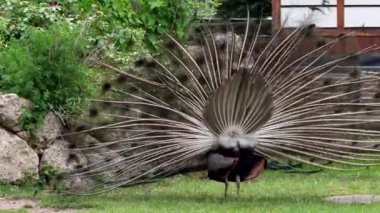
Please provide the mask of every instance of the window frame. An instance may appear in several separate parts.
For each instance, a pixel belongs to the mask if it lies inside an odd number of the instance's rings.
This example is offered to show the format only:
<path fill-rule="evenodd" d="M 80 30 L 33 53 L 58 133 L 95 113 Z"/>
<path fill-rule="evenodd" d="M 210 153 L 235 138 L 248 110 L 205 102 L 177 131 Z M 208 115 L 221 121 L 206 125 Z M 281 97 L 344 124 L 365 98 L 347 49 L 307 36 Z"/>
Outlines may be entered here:
<path fill-rule="evenodd" d="M 338 36 L 342 34 L 346 34 L 349 33 L 354 36 L 380 36 L 380 27 L 344 27 L 344 17 L 345 7 L 369 7 L 373 6 L 380 7 L 380 5 L 373 5 L 369 4 L 361 5 L 345 5 L 345 0 L 337 0 L 337 28 L 319 28 L 319 31 L 322 36 Z M 277 30 L 281 28 L 281 0 L 272 0 L 272 25 L 273 29 Z M 286 29 L 291 29 L 290 27 L 286 27 Z M 306 7 L 309 5 L 301 5 Z"/>

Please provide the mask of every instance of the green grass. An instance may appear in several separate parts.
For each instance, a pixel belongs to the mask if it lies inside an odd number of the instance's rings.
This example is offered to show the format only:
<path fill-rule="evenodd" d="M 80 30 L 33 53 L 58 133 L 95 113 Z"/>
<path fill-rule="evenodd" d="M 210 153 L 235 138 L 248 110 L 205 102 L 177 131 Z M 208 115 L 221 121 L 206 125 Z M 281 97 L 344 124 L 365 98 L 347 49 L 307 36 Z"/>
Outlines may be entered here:
<path fill-rule="evenodd" d="M 276 171 L 267 171 L 256 181 L 244 183 L 241 188 L 241 193 L 238 199 L 235 193 L 236 189 L 231 183 L 228 199 L 223 199 L 224 188 L 223 184 L 189 176 L 179 176 L 151 184 L 119 189 L 105 194 L 94 196 L 65 196 L 42 193 L 37 196 L 43 206 L 62 208 L 77 208 L 84 212 L 356 212 L 379 212 L 380 203 L 372 204 L 333 204 L 322 201 L 323 197 L 331 195 L 358 194 L 380 194 L 380 169 L 366 169 L 364 170 L 345 172 L 331 171 L 312 174 L 295 174 Z M 33 188 L 21 188 L 3 185 L 0 189 L 0 197 L 30 197 L 33 193 Z"/>

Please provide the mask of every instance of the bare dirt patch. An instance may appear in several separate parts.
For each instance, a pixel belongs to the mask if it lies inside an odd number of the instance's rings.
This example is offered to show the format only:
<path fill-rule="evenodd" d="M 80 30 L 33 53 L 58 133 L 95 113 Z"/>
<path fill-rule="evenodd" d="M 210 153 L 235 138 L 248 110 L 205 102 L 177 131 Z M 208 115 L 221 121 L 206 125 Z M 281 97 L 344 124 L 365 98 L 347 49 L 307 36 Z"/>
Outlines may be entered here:
<path fill-rule="evenodd" d="M 368 204 L 376 202 L 380 202 L 380 195 L 343 195 L 341 196 L 333 196 L 324 198 L 325 202 L 326 201 L 337 203 L 355 203 Z"/>
<path fill-rule="evenodd" d="M 0 198 L 0 210 L 16 210 L 25 208 L 30 213 L 74 213 L 78 212 L 72 209 L 64 209 L 44 208 L 39 206 L 37 202 L 32 200 L 26 199 L 10 199 Z"/>

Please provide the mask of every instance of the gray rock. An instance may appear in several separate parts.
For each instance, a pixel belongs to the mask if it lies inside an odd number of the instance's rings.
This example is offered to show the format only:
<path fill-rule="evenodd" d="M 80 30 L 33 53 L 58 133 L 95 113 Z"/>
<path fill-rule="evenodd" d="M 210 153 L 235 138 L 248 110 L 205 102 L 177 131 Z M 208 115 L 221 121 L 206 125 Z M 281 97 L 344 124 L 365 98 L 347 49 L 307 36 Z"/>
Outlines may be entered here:
<path fill-rule="evenodd" d="M 31 102 L 23 98 L 19 97 L 15 94 L 3 94 L 5 95 L 0 95 L 0 126 L 2 126 L 11 131 L 16 132 L 21 131 L 22 129 L 21 121 L 21 117 L 23 109 L 31 109 L 32 105 Z"/>
<path fill-rule="evenodd" d="M 42 156 L 41 163 L 46 164 L 58 169 L 60 172 L 69 173 L 74 172 L 77 168 L 86 167 L 87 163 L 88 163 L 87 159 L 81 152 L 69 149 L 69 143 L 64 140 L 55 140 L 53 144 L 48 148 L 44 150 Z M 94 185 L 94 181 L 90 177 L 84 176 L 69 176 L 63 180 L 63 184 L 66 189 L 72 192 L 79 192 L 87 189 Z"/>
<path fill-rule="evenodd" d="M 20 133 L 20 137 L 25 138 L 32 146 L 37 148 L 46 149 L 50 147 L 54 142 L 56 140 L 60 137 L 64 129 L 64 125 L 61 121 L 61 119 L 52 112 L 48 112 L 45 116 L 44 118 L 44 122 L 41 128 L 36 133 L 32 134 L 21 132 Z"/>
<path fill-rule="evenodd" d="M 39 160 L 38 156 L 33 149 L 29 147 L 27 142 L 15 135 L 1 128 L 0 129 L 0 180 L 7 182 L 16 182 L 25 179 L 27 175 L 37 178 L 38 176 L 38 172 Z"/>
<path fill-rule="evenodd" d="M 45 141 L 50 141 L 54 140 L 60 136 L 63 131 L 64 127 L 62 121 L 61 123 L 61 119 L 52 112 L 50 112 L 46 114 L 44 120 L 44 125 L 40 132 L 38 133 L 44 140 Z"/>
<path fill-rule="evenodd" d="M 20 131 L 16 133 L 17 135 L 18 136 L 23 139 L 27 141 L 29 141 L 31 136 L 31 134 L 29 132 L 25 131 Z"/>
<path fill-rule="evenodd" d="M 53 144 L 50 147 L 43 151 L 41 162 L 52 166 L 56 168 L 62 172 L 70 172 L 74 171 L 76 167 L 81 166 L 85 166 L 86 164 L 86 160 L 81 154 L 81 153 L 69 150 L 69 143 L 63 140 L 55 140 Z"/>
<path fill-rule="evenodd" d="M 380 195 L 344 195 L 340 196 L 333 196 L 324 198 L 325 201 L 336 203 L 358 203 L 367 204 L 375 202 L 380 202 Z"/>
<path fill-rule="evenodd" d="M 84 176 L 74 176 L 76 177 L 71 177 L 67 179 L 65 179 L 63 185 L 64 183 L 65 188 L 72 192 L 81 192 L 87 190 L 89 190 L 93 185 L 94 187 L 95 183 L 90 177 Z"/>
<path fill-rule="evenodd" d="M 228 34 L 224 33 L 216 33 L 214 34 L 214 38 L 216 45 L 216 46 L 220 46 L 223 44 L 227 45 L 228 42 L 228 45 L 231 45 L 234 39 L 235 47 L 237 49 L 233 50 L 238 52 L 240 51 L 242 46 L 243 40 L 239 35 L 235 34 L 234 34 L 231 32 L 226 33 Z"/>

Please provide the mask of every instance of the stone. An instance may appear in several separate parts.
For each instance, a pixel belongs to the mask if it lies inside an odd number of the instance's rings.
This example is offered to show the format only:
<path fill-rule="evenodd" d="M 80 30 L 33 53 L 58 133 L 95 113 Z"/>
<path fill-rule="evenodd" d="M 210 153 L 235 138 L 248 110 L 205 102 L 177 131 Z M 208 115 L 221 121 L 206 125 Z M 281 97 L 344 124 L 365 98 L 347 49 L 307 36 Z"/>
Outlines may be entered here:
<path fill-rule="evenodd" d="M 38 178 L 38 173 L 39 159 L 37 153 L 35 153 L 33 149 L 29 147 L 27 142 L 16 135 L 4 129 L 0 128 L 0 181 L 9 182 L 13 183 L 24 180 L 28 176 L 35 178 Z"/>
<path fill-rule="evenodd" d="M 25 109 L 31 109 L 33 104 L 29 101 L 16 95 L 17 94 L 2 94 L 4 95 L 0 95 L 0 126 L 1 126 L 13 132 L 17 132 L 22 130 L 22 126 L 21 122 L 22 112 Z"/>
<path fill-rule="evenodd" d="M 44 150 L 42 156 L 41 160 L 41 164 L 44 164 L 52 166 L 60 172 L 65 173 L 70 173 L 75 171 L 76 169 L 86 167 L 88 162 L 86 157 L 79 151 L 71 150 L 69 148 L 69 144 L 66 140 L 58 139 L 60 140 L 55 140 L 53 144 L 48 148 Z M 90 178 L 85 176 L 71 176 L 73 177 L 68 177 L 63 180 L 63 184 L 66 189 L 72 192 L 79 192 L 89 188 L 94 185 L 94 181 Z"/>
<path fill-rule="evenodd" d="M 46 141 L 49 141 L 54 140 L 60 136 L 61 136 L 62 132 L 63 132 L 64 128 L 63 124 L 60 118 L 52 112 L 49 112 L 45 115 L 44 120 L 44 125 L 40 133 L 39 133 L 42 138 Z"/>
<path fill-rule="evenodd" d="M 95 183 L 90 177 L 84 176 L 74 176 L 64 180 L 63 185 L 64 183 L 65 188 L 71 192 L 81 192 L 90 189 L 93 185 L 94 187 Z"/>
<path fill-rule="evenodd" d="M 341 196 L 333 196 L 324 198 L 325 201 L 327 201 L 335 203 L 356 203 L 367 204 L 375 202 L 380 202 L 380 195 L 343 195 Z"/>
<path fill-rule="evenodd" d="M 77 167 L 83 167 L 87 164 L 85 157 L 81 155 L 81 153 L 73 151 L 69 149 L 69 144 L 66 140 L 58 139 L 60 140 L 55 140 L 51 146 L 43 151 L 42 155 L 41 162 L 52 166 L 60 171 L 65 173 L 74 171 Z"/>
<path fill-rule="evenodd" d="M 56 139 L 59 139 L 61 135 L 64 130 L 64 125 L 59 117 L 57 116 L 52 112 L 48 112 L 45 116 L 44 118 L 44 122 L 41 128 L 42 129 L 37 130 L 37 132 L 33 134 L 23 133 L 24 134 L 20 136 L 24 138 L 34 147 L 37 148 L 46 149 L 50 147 L 50 145 L 52 145 Z"/>
<path fill-rule="evenodd" d="M 231 33 L 233 32 L 230 32 L 226 33 L 215 33 L 214 36 L 214 40 L 217 47 L 225 44 L 226 45 L 231 45 L 233 41 L 235 44 L 235 50 L 233 51 L 237 51 L 238 54 L 240 52 L 243 42 L 243 41 L 242 37 L 236 34 Z"/>
<path fill-rule="evenodd" d="M 17 135 L 18 136 L 23 139 L 27 141 L 30 139 L 31 135 L 29 132 L 25 131 L 20 131 L 16 133 Z"/>

